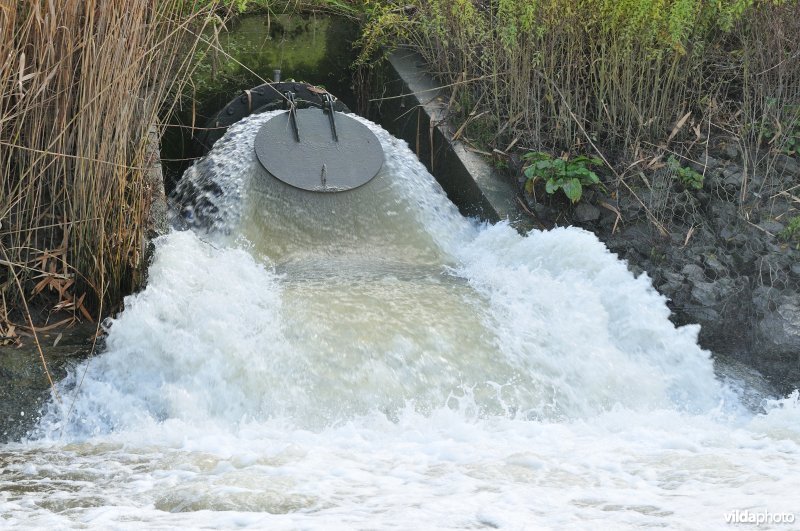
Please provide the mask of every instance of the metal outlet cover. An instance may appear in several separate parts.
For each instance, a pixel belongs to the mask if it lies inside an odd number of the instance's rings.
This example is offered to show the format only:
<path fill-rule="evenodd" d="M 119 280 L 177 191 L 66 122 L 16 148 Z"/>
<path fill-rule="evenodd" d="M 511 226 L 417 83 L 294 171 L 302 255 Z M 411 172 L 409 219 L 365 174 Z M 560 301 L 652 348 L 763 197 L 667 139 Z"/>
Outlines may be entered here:
<path fill-rule="evenodd" d="M 296 133 L 291 122 L 290 112 L 281 113 L 265 123 L 256 135 L 255 149 L 259 162 L 271 175 L 287 184 L 304 190 L 318 192 L 339 192 L 353 189 L 365 184 L 375 177 L 383 165 L 384 153 L 378 139 L 367 126 L 345 114 L 334 112 L 335 132 L 331 124 L 329 112 L 314 108 L 296 110 Z"/>

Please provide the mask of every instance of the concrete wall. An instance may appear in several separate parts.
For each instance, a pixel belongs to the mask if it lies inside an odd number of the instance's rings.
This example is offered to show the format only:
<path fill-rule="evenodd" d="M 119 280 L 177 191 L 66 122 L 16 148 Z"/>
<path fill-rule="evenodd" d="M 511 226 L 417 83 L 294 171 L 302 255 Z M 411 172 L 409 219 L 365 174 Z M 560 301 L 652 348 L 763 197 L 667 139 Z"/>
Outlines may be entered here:
<path fill-rule="evenodd" d="M 528 231 L 531 227 L 529 221 L 519 211 L 516 198 L 517 190 L 511 178 L 499 174 L 482 155 L 469 151 L 463 143 L 451 140 L 456 130 L 446 119 L 446 92 L 421 67 L 421 58 L 412 52 L 400 50 L 390 54 L 385 74 L 386 82 L 382 85 L 379 96 L 382 100 L 376 103 L 378 110 L 371 118 L 380 122 L 382 126 L 394 135 L 407 141 L 463 214 L 492 222 L 507 220 L 520 231 Z"/>

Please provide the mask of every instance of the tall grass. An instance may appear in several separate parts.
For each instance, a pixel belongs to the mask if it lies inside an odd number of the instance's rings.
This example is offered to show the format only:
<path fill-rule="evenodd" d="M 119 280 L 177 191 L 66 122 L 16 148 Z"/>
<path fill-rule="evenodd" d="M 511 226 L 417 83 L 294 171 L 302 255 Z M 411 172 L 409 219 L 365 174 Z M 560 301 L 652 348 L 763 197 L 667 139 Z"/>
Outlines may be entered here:
<path fill-rule="evenodd" d="M 800 3 L 795 2 L 764 4 L 739 23 L 735 33 L 740 40 L 738 45 L 742 51 L 739 67 L 741 74 L 741 102 L 736 109 L 740 113 L 737 120 L 730 125 L 740 134 L 744 161 L 751 175 L 757 167 L 767 167 L 766 175 L 774 174 L 774 152 L 800 156 Z M 770 184 L 769 180 L 765 180 L 761 188 Z M 765 150 L 760 148 L 766 145 L 769 149 Z M 743 186 L 742 195 L 746 192 Z"/>
<path fill-rule="evenodd" d="M 362 40 L 368 52 L 383 44 L 402 41 L 417 50 L 444 84 L 460 86 L 454 101 L 464 113 L 486 110 L 495 118 L 487 136 L 492 146 L 502 150 L 509 145 L 536 150 L 590 150 L 588 144 L 599 146 L 623 167 L 659 148 L 682 149 L 674 143 L 684 140 L 688 144 L 707 135 L 710 127 L 733 129 L 732 133 L 757 143 L 746 129 L 764 116 L 787 115 L 799 108 L 797 68 L 800 63 L 800 4 L 795 0 L 710 2 L 697 0 L 415 0 L 376 8 Z M 679 122 L 684 126 L 677 134 L 670 134 Z"/>
<path fill-rule="evenodd" d="M 11 307 L 19 307 L 20 298 L 38 298 L 43 320 L 54 309 L 69 312 L 74 317 L 91 317 L 102 304 L 109 310 L 141 282 L 148 214 L 152 195 L 147 175 L 154 162 L 148 159 L 148 133 L 170 102 L 191 63 L 193 43 L 187 40 L 186 26 L 205 24 L 207 12 L 188 0 L 23 0 L 0 3 L 0 256 L 0 317 L 12 319 Z"/>

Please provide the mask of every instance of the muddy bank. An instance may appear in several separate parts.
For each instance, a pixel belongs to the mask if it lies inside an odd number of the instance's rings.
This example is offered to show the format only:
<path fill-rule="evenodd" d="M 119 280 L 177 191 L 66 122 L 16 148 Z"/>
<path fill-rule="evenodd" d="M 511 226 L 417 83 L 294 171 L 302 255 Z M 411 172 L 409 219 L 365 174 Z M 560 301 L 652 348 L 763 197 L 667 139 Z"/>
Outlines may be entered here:
<path fill-rule="evenodd" d="M 40 408 L 51 395 L 51 389 L 33 338 L 25 337 L 21 346 L 0 346 L 0 419 L 0 444 L 18 439 L 26 434 L 33 426 L 38 418 Z M 69 328 L 39 334 L 39 338 L 51 377 L 55 383 L 65 377 L 68 369 L 87 357 L 92 351 L 92 338 L 97 330 L 93 324 L 83 324 Z M 95 350 L 101 349 L 99 342 Z"/>

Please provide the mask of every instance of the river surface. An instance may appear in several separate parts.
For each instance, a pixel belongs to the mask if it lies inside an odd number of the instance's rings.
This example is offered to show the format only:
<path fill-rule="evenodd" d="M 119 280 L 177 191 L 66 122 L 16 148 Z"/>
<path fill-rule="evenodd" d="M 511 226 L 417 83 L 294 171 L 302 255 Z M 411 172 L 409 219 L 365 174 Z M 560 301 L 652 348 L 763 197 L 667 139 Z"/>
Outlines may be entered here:
<path fill-rule="evenodd" d="M 213 178 L 222 194 L 209 192 L 214 230 L 177 230 L 158 240 L 146 290 L 126 299 L 125 310 L 110 324 L 106 351 L 78 366 L 59 385 L 61 401 L 51 400 L 36 428 L 24 441 L 0 446 L 0 529 L 105 529 L 626 529 L 630 528 L 723 529 L 732 518 L 771 517 L 758 528 L 790 529 L 800 509 L 800 412 L 797 393 L 782 399 L 756 396 L 733 379 L 723 384 L 715 375 L 709 353 L 697 347 L 697 327 L 674 328 L 664 301 L 644 275 L 637 278 L 591 234 L 571 227 L 521 236 L 506 224 L 487 225 L 462 217 L 405 145 L 371 123 L 386 152 L 385 166 L 371 184 L 344 194 L 313 195 L 270 182 L 255 160 L 252 137 L 270 114 L 240 121 L 185 178 L 199 182 Z"/>

